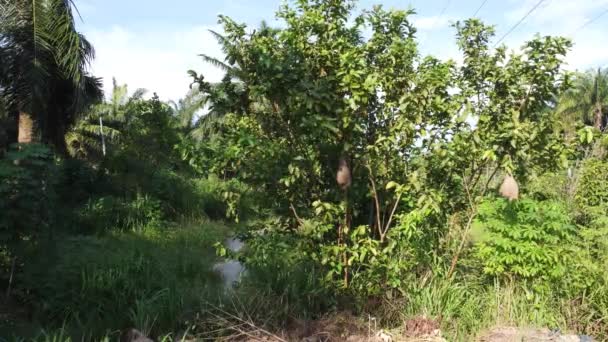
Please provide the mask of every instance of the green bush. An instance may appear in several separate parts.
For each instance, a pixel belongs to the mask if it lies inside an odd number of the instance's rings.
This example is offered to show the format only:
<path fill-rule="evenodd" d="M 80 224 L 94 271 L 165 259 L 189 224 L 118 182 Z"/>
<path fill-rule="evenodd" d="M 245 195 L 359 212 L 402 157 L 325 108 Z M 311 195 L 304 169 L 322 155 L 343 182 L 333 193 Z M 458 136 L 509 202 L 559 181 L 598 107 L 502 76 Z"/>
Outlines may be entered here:
<path fill-rule="evenodd" d="M 206 199 L 205 194 L 201 194 L 196 187 L 195 182 L 173 171 L 166 169 L 162 169 L 154 172 L 146 180 L 142 187 L 147 194 L 160 201 L 162 210 L 165 216 L 172 219 L 176 219 L 181 217 L 202 218 L 206 216 L 204 209 Z"/>
<path fill-rule="evenodd" d="M 575 230 L 563 206 L 556 202 L 525 199 L 513 202 L 503 199 L 487 200 L 480 205 L 477 223 L 485 231 L 486 237 L 477 245 L 477 254 L 484 267 L 484 273 L 494 276 L 503 277 L 514 277 L 526 279 L 557 279 L 565 273 L 568 260 L 564 252 L 566 247 L 572 240 Z"/>
<path fill-rule="evenodd" d="M 31 258 L 32 262 L 27 264 L 23 273 L 19 278 L 20 286 L 30 292 L 29 299 L 39 320 L 49 326 L 60 326 L 65 321 L 82 331 L 88 331 L 100 334 L 110 330 L 133 326 L 156 333 L 173 329 L 178 322 L 185 320 L 187 313 L 196 311 L 203 299 L 213 300 L 217 298 L 219 279 L 211 267 L 216 259 L 212 245 L 225 234 L 225 227 L 206 223 L 202 226 L 161 230 L 149 227 L 134 232 L 114 233 L 104 237 L 86 236 L 62 237 L 53 245 L 47 245 Z"/>
<path fill-rule="evenodd" d="M 250 188 L 243 183 L 235 179 L 225 181 L 213 176 L 206 178 L 202 178 L 194 181 L 198 193 L 202 198 L 202 204 L 201 209 L 213 220 L 226 219 L 241 221 L 254 217 L 256 213 L 256 203 L 261 195 L 257 197 Z"/>
<path fill-rule="evenodd" d="M 15 253 L 22 241 L 26 241 L 31 244 L 36 241 L 40 234 L 49 233 L 54 221 L 53 205 L 57 202 L 55 197 L 56 167 L 53 154 L 50 149 L 42 145 L 34 144 L 16 146 L 7 154 L 6 158 L 0 159 L 0 214 L 0 247 L 7 246 Z"/>
<path fill-rule="evenodd" d="M 529 197 L 539 200 L 546 200 L 561 201 L 566 200 L 569 196 L 570 187 L 572 186 L 572 182 L 567 176 L 567 172 L 565 171 L 554 173 L 546 173 L 533 178 L 525 190 Z"/>
<path fill-rule="evenodd" d="M 260 292 L 266 299 L 283 303 L 275 309 L 280 310 L 283 316 L 296 315 L 308 317 L 325 312 L 329 308 L 334 307 L 336 303 L 335 293 L 324 284 L 322 280 L 327 268 L 313 261 L 293 235 L 285 235 L 274 231 L 254 235 L 247 240 L 247 247 L 242 258 L 247 268 L 247 274 L 242 285 L 245 290 L 245 294 L 253 292 Z"/>
<path fill-rule="evenodd" d="M 113 191 L 110 179 L 99 170 L 95 169 L 85 162 L 80 160 L 67 158 L 62 160 L 59 165 L 58 170 L 56 189 L 57 194 L 63 205 L 74 206 L 86 201 L 91 197 L 110 193 Z"/>
<path fill-rule="evenodd" d="M 111 196 L 90 199 L 78 213 L 78 217 L 74 224 L 76 224 L 74 230 L 78 233 L 101 233 L 112 229 L 125 230 L 132 230 L 138 228 L 149 226 L 159 226 L 163 219 L 163 214 L 161 210 L 161 202 L 155 199 L 145 196 L 139 195 L 132 200 L 126 200 Z"/>
<path fill-rule="evenodd" d="M 578 210 L 583 219 L 593 219 L 588 210 L 593 210 L 593 208 L 608 208 L 608 162 L 596 159 L 588 159 L 583 164 L 580 172 L 580 176 L 575 195 L 575 199 Z"/>

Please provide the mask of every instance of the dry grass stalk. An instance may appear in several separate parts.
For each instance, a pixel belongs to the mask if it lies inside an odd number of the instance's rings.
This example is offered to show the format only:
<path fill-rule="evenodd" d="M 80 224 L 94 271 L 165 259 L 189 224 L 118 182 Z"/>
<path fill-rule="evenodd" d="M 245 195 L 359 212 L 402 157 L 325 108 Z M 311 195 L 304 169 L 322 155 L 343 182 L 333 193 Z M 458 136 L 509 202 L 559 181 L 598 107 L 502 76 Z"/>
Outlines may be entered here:
<path fill-rule="evenodd" d="M 211 318 L 206 322 L 217 328 L 209 331 L 205 334 L 209 339 L 225 341 L 266 341 L 287 342 L 284 338 L 272 333 L 265 329 L 258 326 L 247 312 L 238 310 L 238 315 L 222 309 L 213 305 L 213 311 L 209 313 Z"/>

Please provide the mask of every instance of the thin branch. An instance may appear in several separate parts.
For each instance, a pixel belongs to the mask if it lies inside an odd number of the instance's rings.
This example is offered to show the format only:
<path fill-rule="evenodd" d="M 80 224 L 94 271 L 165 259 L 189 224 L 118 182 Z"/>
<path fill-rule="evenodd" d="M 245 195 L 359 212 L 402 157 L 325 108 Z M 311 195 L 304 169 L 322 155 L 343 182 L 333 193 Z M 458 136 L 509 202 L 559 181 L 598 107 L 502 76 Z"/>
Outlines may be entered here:
<path fill-rule="evenodd" d="M 368 169 L 370 174 L 369 178 L 371 182 L 373 194 L 376 210 L 377 224 L 377 228 L 380 235 L 381 241 L 383 241 L 383 237 L 382 228 L 380 222 L 380 209 L 378 197 L 374 180 L 373 179 L 373 174 L 371 168 L 371 167 L 368 162 L 367 167 Z"/>
<path fill-rule="evenodd" d="M 381 240 L 383 240 L 382 238 L 386 233 L 388 230 L 392 221 L 392 219 L 394 216 L 394 214 L 399 203 L 402 193 L 399 193 L 399 194 L 395 202 L 391 212 L 387 223 L 384 229 L 384 232 L 382 237 L 381 235 Z"/>
<path fill-rule="evenodd" d="M 292 211 L 296 219 L 301 226 L 303 223 L 303 221 L 298 215 L 295 208 L 294 207 L 292 203 L 290 203 L 290 208 Z"/>
<path fill-rule="evenodd" d="M 250 320 L 245 320 L 233 314 L 231 314 L 223 310 L 219 309 L 220 313 L 224 314 L 233 319 L 241 323 L 250 327 L 251 328 L 276 339 L 279 341 L 283 342 L 287 342 L 287 341 L 276 335 L 266 330 L 255 325 L 251 320 L 251 318 L 248 319 Z M 241 332 L 246 333 L 243 331 L 238 331 Z"/>
<path fill-rule="evenodd" d="M 488 179 L 483 189 L 482 190 L 481 196 L 484 197 L 489 187 L 489 185 L 491 181 L 494 177 L 498 171 L 499 170 L 499 166 L 496 166 L 494 169 L 494 170 Z"/>
<path fill-rule="evenodd" d="M 463 185 L 466 191 L 468 202 L 469 200 L 470 211 L 468 219 L 464 229 L 460 244 L 455 254 L 452 259 L 451 265 L 447 275 L 448 278 L 450 278 L 454 271 L 458 260 L 463 248 L 466 241 L 466 238 L 472 225 L 472 222 L 477 213 L 476 207 L 470 193 L 469 185 L 466 182 L 463 173 Z"/>

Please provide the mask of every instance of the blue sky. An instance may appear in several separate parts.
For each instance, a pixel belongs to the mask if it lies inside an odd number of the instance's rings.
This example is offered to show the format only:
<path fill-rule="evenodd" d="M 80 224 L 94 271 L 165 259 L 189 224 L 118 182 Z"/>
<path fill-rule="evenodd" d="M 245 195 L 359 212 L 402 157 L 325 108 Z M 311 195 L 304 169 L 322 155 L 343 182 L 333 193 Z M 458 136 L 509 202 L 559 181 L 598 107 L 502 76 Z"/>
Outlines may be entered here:
<path fill-rule="evenodd" d="M 120 83 L 127 83 L 130 89 L 145 88 L 152 92 L 157 92 L 162 99 L 178 99 L 186 93 L 190 80 L 186 73 L 189 68 L 205 74 L 208 80 L 219 80 L 222 75 L 220 71 L 202 62 L 196 54 L 203 53 L 221 57 L 221 51 L 207 30 L 212 29 L 221 31 L 217 24 L 217 14 L 224 14 L 255 28 L 262 19 L 274 23 L 274 14 L 281 0 L 175 0 L 171 1 L 151 0 L 75 0 L 83 21 L 78 23 L 78 29 L 86 35 L 96 48 L 97 57 L 91 66 L 95 75 L 103 77 L 105 91 L 110 92 L 113 76 Z M 569 69 L 585 69 L 608 65 L 608 13 L 581 29 L 580 27 L 603 11 L 608 10 L 608 0 L 544 0 L 538 8 L 502 41 L 514 50 L 537 33 L 543 35 L 562 35 L 572 38 L 575 45 L 567 59 Z M 418 13 L 412 18 L 419 30 L 420 49 L 422 53 L 459 60 L 459 53 L 454 43 L 454 31 L 450 23 L 471 17 L 484 1 L 478 0 L 359 0 L 358 9 L 370 8 L 377 3 L 385 7 L 404 9 L 411 5 Z M 536 4 L 539 0 L 487 0 L 477 16 L 486 22 L 496 26 L 497 38 L 501 37 Z"/>

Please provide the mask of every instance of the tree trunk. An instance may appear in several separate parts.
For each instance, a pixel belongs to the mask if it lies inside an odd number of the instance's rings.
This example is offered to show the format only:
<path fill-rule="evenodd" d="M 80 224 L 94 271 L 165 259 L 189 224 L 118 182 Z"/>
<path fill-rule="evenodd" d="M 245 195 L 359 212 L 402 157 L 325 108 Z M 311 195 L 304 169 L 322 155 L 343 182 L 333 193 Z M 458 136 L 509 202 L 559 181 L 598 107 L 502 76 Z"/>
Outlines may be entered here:
<path fill-rule="evenodd" d="M 19 112 L 18 127 L 18 143 L 32 143 L 34 136 L 34 122 L 32 118 L 31 114 L 22 111 Z"/>
<path fill-rule="evenodd" d="M 602 112 L 602 106 L 599 104 L 597 104 L 595 109 L 594 112 L 594 127 L 599 130 L 601 131 L 603 127 L 602 126 L 603 113 Z"/>

